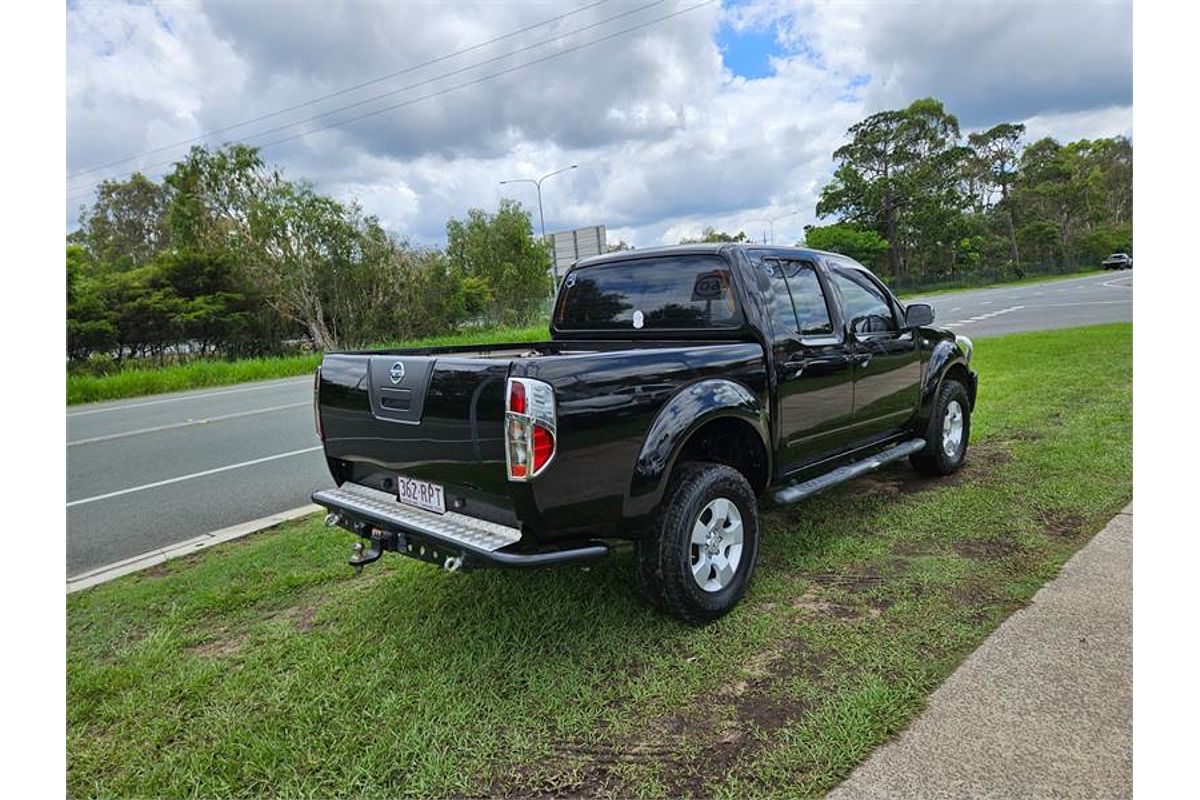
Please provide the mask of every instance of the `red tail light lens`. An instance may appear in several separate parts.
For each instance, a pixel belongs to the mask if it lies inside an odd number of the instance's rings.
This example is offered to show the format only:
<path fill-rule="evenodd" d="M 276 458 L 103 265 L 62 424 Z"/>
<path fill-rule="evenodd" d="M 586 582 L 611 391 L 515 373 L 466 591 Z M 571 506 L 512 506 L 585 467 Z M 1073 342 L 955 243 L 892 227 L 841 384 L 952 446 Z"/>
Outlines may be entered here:
<path fill-rule="evenodd" d="M 525 414 L 526 410 L 526 394 L 524 384 L 519 381 L 509 381 L 509 387 L 508 410 L 518 414 Z"/>
<path fill-rule="evenodd" d="M 508 479 L 515 481 L 528 481 L 540 474 L 552 460 L 556 447 L 556 403 L 552 387 L 545 382 L 524 378 L 510 378 L 506 387 L 505 446 Z"/>
<path fill-rule="evenodd" d="M 554 434 L 549 430 L 541 425 L 535 424 L 533 430 L 533 473 L 538 473 L 549 461 L 554 452 L 555 447 Z"/>

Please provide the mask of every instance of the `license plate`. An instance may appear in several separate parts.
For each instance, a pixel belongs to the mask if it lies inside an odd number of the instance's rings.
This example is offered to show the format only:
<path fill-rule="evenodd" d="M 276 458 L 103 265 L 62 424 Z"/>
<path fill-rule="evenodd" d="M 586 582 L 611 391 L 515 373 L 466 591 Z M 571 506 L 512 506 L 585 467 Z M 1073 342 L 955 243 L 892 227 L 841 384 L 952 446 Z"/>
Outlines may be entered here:
<path fill-rule="evenodd" d="M 397 476 L 397 497 L 400 502 L 440 514 L 445 512 L 444 490 L 441 485 L 419 480 Z"/>

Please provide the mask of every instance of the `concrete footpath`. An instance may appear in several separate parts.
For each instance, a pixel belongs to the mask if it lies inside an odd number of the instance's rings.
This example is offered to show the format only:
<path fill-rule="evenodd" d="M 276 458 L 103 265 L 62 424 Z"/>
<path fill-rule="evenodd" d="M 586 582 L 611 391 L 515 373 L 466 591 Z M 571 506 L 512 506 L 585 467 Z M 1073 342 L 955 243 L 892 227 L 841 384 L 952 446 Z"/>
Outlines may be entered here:
<path fill-rule="evenodd" d="M 1126 798 L 1132 796 L 1132 509 L 1130 505 L 1064 566 L 1059 577 L 1039 590 L 1029 606 L 1012 615 L 934 692 L 925 711 L 893 740 L 880 747 L 827 797 L 832 799 L 885 798 Z"/>

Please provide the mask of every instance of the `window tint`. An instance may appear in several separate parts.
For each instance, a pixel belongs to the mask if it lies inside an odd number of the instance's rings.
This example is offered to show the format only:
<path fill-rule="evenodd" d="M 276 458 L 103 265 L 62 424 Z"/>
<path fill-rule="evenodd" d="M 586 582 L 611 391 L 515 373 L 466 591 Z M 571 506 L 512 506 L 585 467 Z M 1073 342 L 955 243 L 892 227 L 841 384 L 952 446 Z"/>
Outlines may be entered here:
<path fill-rule="evenodd" d="M 825 298 L 816 271 L 812 265 L 798 262 L 790 262 L 788 269 L 788 283 L 790 288 L 801 335 L 805 337 L 814 337 L 829 336 L 833 334 L 833 328 Z"/>
<path fill-rule="evenodd" d="M 556 325 L 563 330 L 664 329 L 733 328 L 741 325 L 742 317 L 732 289 L 729 265 L 720 256 L 680 255 L 648 258 L 589 267 L 571 273 L 564 284 L 556 315 Z"/>
<path fill-rule="evenodd" d="M 833 327 L 824 295 L 814 265 L 799 261 L 785 261 L 774 258 L 766 258 L 758 266 L 771 278 L 771 291 L 768 298 L 773 305 L 771 316 L 776 328 L 775 336 L 795 335 L 798 331 L 803 337 L 817 337 L 833 335 Z"/>
<path fill-rule="evenodd" d="M 864 273 L 858 270 L 841 267 L 833 267 L 832 272 L 834 281 L 842 295 L 845 304 L 847 317 L 854 324 L 857 333 L 871 333 L 894 332 L 897 328 L 890 304 L 883 294 Z"/>

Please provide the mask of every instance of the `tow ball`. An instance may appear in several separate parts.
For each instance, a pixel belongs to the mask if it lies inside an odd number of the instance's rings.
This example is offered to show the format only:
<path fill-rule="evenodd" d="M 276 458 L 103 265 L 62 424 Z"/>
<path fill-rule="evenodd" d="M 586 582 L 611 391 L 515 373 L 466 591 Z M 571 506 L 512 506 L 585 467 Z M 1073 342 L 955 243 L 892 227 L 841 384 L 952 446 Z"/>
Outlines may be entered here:
<path fill-rule="evenodd" d="M 385 549 L 396 549 L 395 542 L 396 537 L 394 533 L 386 532 L 374 527 L 370 532 L 370 547 L 364 551 L 364 546 L 362 542 L 354 542 L 353 547 L 353 554 L 347 562 L 355 569 L 356 575 L 360 575 L 364 566 L 379 560 Z"/>

